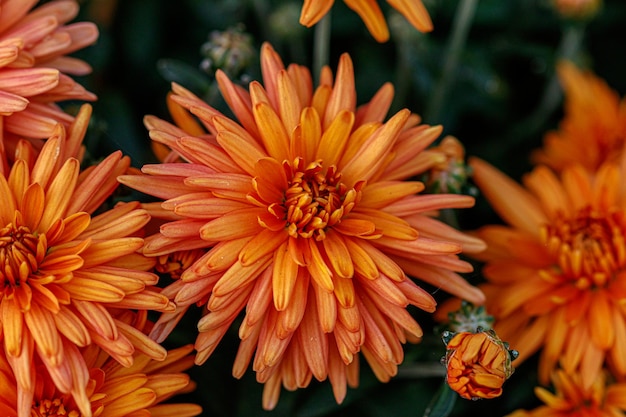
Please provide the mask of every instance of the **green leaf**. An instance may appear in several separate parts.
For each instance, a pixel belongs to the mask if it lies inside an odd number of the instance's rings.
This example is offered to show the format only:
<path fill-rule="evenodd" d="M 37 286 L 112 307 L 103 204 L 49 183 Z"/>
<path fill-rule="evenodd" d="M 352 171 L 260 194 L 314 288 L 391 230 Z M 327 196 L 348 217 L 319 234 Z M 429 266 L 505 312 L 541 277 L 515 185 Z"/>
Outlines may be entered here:
<path fill-rule="evenodd" d="M 423 417 L 447 417 L 451 413 L 458 396 L 456 392 L 449 388 L 448 384 L 444 382 L 439 389 L 424 412 Z"/>

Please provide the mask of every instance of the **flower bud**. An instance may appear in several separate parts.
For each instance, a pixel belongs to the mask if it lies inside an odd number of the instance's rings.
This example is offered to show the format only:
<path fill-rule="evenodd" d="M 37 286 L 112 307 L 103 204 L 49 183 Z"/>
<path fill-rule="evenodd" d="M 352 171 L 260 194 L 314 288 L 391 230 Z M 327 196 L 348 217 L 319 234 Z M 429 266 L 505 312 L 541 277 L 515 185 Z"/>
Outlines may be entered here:
<path fill-rule="evenodd" d="M 473 400 L 494 398 L 501 395 L 504 382 L 510 377 L 514 370 L 510 362 L 518 356 L 517 351 L 510 350 L 507 343 L 501 341 L 493 330 L 483 330 L 479 328 L 476 332 L 465 332 L 455 333 L 447 331 L 443 332 L 443 339 L 447 346 L 446 356 L 441 360 L 447 368 L 446 381 L 451 389 L 455 391 L 463 398 Z"/>

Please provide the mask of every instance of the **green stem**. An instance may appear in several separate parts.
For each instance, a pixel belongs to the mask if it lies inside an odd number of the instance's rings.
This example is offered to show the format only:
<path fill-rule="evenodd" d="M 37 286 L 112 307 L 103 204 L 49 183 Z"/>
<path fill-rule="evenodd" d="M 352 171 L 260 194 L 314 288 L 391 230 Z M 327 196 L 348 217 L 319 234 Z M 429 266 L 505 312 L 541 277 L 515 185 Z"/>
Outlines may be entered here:
<path fill-rule="evenodd" d="M 477 6 L 479 0 L 462 0 L 454 16 L 452 32 L 448 43 L 446 56 L 441 76 L 434 90 L 425 112 L 425 121 L 431 124 L 436 123 L 440 116 L 441 110 L 445 102 L 446 96 L 455 74 L 459 59 L 464 47 Z"/>
<path fill-rule="evenodd" d="M 314 72 L 315 85 L 318 85 L 322 67 L 329 64 L 331 29 L 331 13 L 330 11 L 315 25 L 314 32 L 313 70 Z"/>
<path fill-rule="evenodd" d="M 411 379 L 422 378 L 427 378 L 445 376 L 446 372 L 446 368 L 442 364 L 438 362 L 422 362 L 424 363 L 419 363 L 407 365 L 398 368 L 398 378 L 407 378 Z"/>

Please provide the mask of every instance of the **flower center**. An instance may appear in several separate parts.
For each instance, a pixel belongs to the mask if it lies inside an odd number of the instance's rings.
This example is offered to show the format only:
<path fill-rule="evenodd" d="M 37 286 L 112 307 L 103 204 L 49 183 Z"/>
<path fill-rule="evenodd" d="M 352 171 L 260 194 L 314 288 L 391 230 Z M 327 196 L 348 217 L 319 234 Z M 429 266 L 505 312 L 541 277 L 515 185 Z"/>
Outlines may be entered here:
<path fill-rule="evenodd" d="M 46 252 L 47 246 L 46 240 L 44 235 L 35 236 L 28 227 L 20 225 L 17 221 L 16 224 L 10 224 L 0 229 L 0 269 L 1 284 L 0 291 L 4 291 L 4 295 L 9 296 L 18 288 L 26 283 L 30 275 L 37 271 L 39 263 L 43 260 Z"/>
<path fill-rule="evenodd" d="M 64 404 L 62 399 L 57 398 L 52 400 L 44 400 L 37 402 L 33 403 L 31 411 L 31 417 L 80 417 L 81 413 L 75 410 L 70 410 L 66 408 Z"/>
<path fill-rule="evenodd" d="M 624 235 L 626 228 L 626 219 L 623 212 L 619 211 L 607 214 L 593 212 L 589 207 L 580 211 L 574 219 L 559 218 L 551 225 L 544 226 L 544 241 L 549 251 L 557 261 L 563 279 L 571 281 L 580 289 L 605 286 L 626 264 L 626 249 Z"/>
<path fill-rule="evenodd" d="M 363 182 L 358 183 L 354 188 L 349 188 L 340 181 L 342 175 L 336 171 L 336 167 L 330 166 L 325 170 L 320 161 L 313 162 L 305 166 L 303 159 L 297 158 L 292 168 L 292 173 L 288 188 L 284 194 L 284 201 L 282 205 L 289 235 L 293 237 L 314 238 L 318 241 L 324 239 L 326 229 L 340 222 L 342 218 L 352 210 L 360 198 Z M 270 211 L 276 211 L 276 207 L 270 207 Z"/>

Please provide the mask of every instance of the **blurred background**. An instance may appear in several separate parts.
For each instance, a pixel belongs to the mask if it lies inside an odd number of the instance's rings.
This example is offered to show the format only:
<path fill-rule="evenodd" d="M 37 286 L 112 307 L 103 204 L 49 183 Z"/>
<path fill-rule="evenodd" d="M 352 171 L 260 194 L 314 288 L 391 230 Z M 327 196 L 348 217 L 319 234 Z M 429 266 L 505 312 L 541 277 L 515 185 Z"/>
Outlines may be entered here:
<path fill-rule="evenodd" d="M 529 151 L 540 146 L 545 132 L 556 126 L 562 114 L 560 87 L 553 74 L 556 60 L 566 58 L 592 70 L 623 96 L 626 92 L 626 1 L 605 0 L 597 14 L 581 17 L 559 14 L 551 0 L 423 0 L 434 22 L 434 31 L 424 35 L 415 30 L 385 2 L 379 2 L 390 26 L 391 40 L 380 45 L 371 36 L 358 16 L 338 0 L 332 10 L 329 64 L 334 73 L 339 55 L 347 51 L 354 61 L 358 104 L 368 101 L 384 82 L 393 82 L 397 91 L 391 113 L 405 107 L 421 115 L 425 124 L 443 124 L 445 135 L 455 135 L 465 146 L 467 155 L 481 156 L 516 179 L 529 169 Z M 259 77 L 258 53 L 261 43 L 268 40 L 287 63 L 295 62 L 311 67 L 314 63 L 315 28 L 308 29 L 298 24 L 301 0 L 82 0 L 79 21 L 89 20 L 99 25 L 100 37 L 96 44 L 76 54 L 94 66 L 92 75 L 77 79 L 98 96 L 86 142 L 90 156 L 96 160 L 118 148 L 131 157 L 135 167 L 155 161 L 142 120 L 147 113 L 169 120 L 165 99 L 172 81 L 183 85 L 225 113 L 229 113 L 215 88 L 213 74 L 217 67 L 226 65 L 241 85 Z M 203 406 L 205 416 L 223 417 L 288 416 L 308 417 L 337 416 L 423 416 L 443 381 L 443 367 L 439 362 L 446 349 L 429 315 L 415 312 L 426 333 L 421 344 L 406 346 L 405 361 L 398 376 L 387 384 L 380 384 L 363 364 L 360 388 L 350 391 L 342 406 L 335 403 L 328 383 L 312 383 L 308 389 L 295 392 L 283 392 L 277 408 L 272 413 L 261 410 L 261 385 L 256 383 L 252 370 L 240 381 L 230 375 L 238 341 L 235 327 L 204 366 L 190 370 L 198 389 L 187 398 Z M 487 401 L 457 400 L 452 407 L 451 416 L 502 416 L 518 408 L 530 408 L 539 404 L 532 391 L 537 382 L 533 360 L 524 363 L 505 384 L 503 397 Z M 479 196 L 476 207 L 459 213 L 459 225 L 465 229 L 499 221 Z M 194 342 L 199 311 L 190 313 L 169 341 L 172 347 Z M 440 301 L 447 296 L 433 287 L 430 292 Z M 237 48 L 219 49 L 226 40 Z M 479 270 L 467 279 L 479 282 Z M 454 32 L 459 36 L 456 46 L 451 46 Z"/>

